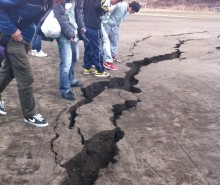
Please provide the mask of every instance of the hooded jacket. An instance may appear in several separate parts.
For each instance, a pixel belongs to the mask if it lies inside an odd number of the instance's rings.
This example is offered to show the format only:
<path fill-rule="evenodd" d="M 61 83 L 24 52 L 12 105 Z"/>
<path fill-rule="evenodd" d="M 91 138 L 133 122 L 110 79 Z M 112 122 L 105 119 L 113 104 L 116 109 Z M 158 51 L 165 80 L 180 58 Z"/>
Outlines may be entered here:
<path fill-rule="evenodd" d="M 101 0 L 84 0 L 83 12 L 84 14 L 84 20 L 86 27 L 90 27 L 98 29 L 101 29 L 101 17 L 103 14 L 103 10 L 101 6 Z"/>
<path fill-rule="evenodd" d="M 103 22 L 104 25 L 112 28 L 117 27 L 121 26 L 120 25 L 129 14 L 128 9 L 128 3 L 124 2 L 120 2 L 122 3 L 118 3 L 118 4 L 113 6 L 112 12 L 111 12 L 109 17 L 107 21 Z"/>
<path fill-rule="evenodd" d="M 68 39 L 70 39 L 74 37 L 75 35 L 74 29 L 72 28 L 68 19 L 66 15 L 65 4 L 73 1 L 69 0 L 64 0 L 60 3 L 53 3 L 53 8 L 54 14 L 59 23 L 61 27 L 61 31 L 65 36 Z M 76 21 L 78 26 L 80 30 L 85 27 L 83 20 L 83 0 L 75 0 L 75 11 Z"/>
<path fill-rule="evenodd" d="M 22 33 L 23 39 L 27 42 L 31 42 L 35 33 L 36 33 L 37 28 L 36 24 L 37 25 L 40 20 L 39 14 L 43 16 L 47 11 L 52 4 L 53 0 L 1 0 L 0 3 L 0 32 L 6 35 L 10 35 L 10 36 L 15 33 L 19 26 L 19 23 L 24 22 L 31 19 L 35 19 L 25 27 L 20 29 Z"/>

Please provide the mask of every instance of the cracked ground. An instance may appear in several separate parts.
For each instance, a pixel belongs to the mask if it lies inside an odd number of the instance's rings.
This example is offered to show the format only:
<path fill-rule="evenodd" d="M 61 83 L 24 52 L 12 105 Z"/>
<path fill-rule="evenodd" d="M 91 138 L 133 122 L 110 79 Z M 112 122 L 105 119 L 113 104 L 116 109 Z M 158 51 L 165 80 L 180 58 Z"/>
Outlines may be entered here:
<path fill-rule="evenodd" d="M 146 185 L 220 185 L 220 82 L 220 42 L 217 38 L 220 34 L 219 15 L 212 15 L 200 17 L 171 17 L 140 15 L 132 15 L 122 24 L 120 35 L 119 56 L 123 63 L 117 63 L 118 71 L 110 71 L 111 77 L 107 79 L 98 79 L 92 75 L 82 75 L 82 59 L 83 45 L 80 41 L 81 57 L 76 67 L 76 73 L 79 81 L 83 83 L 83 88 L 73 89 L 78 99 L 72 102 L 61 99 L 58 93 L 58 80 L 59 58 L 56 43 L 44 43 L 44 50 L 48 53 L 48 57 L 43 59 L 30 57 L 35 77 L 34 87 L 37 109 L 51 124 L 46 128 L 37 128 L 24 124 L 18 98 L 16 83 L 14 80 L 2 95 L 8 114 L 0 117 L 0 185 Z"/>

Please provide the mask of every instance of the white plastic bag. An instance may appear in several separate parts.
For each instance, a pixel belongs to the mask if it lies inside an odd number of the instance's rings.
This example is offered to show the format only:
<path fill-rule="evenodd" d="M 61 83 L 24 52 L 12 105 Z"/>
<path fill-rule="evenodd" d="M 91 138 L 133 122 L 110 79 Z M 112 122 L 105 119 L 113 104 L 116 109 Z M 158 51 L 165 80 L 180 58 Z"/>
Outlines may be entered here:
<path fill-rule="evenodd" d="M 41 26 L 41 30 L 45 36 L 46 37 L 55 39 L 59 37 L 61 33 L 61 28 L 59 22 L 57 20 L 54 16 L 54 15 L 53 11 L 51 11 Z"/>

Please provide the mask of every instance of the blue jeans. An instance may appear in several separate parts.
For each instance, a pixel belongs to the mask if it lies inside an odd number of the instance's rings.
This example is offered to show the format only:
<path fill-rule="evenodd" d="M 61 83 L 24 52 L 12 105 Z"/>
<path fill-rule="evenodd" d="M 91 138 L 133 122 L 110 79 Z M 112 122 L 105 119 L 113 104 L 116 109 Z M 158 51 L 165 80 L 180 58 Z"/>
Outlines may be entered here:
<path fill-rule="evenodd" d="M 63 36 L 61 35 L 57 40 L 58 45 L 59 49 L 60 61 L 59 81 L 59 90 L 61 95 L 63 95 L 71 91 L 71 85 L 76 83 L 77 81 L 74 72 L 76 63 L 79 58 L 79 51 L 78 42 L 73 42 L 69 40 L 68 40 Z"/>
<path fill-rule="evenodd" d="M 84 54 L 84 63 L 83 67 L 87 69 L 89 69 L 93 66 L 91 65 L 95 65 L 96 69 L 98 72 L 102 72 L 104 71 L 103 62 L 102 43 L 102 36 L 101 29 L 92 28 L 90 27 L 86 27 L 86 31 L 85 36 L 87 37 L 88 41 L 84 40 L 84 49 L 85 47 Z"/>
<path fill-rule="evenodd" d="M 35 35 L 32 41 L 32 50 L 37 50 L 38 53 L 41 49 L 41 43 L 42 39 L 41 35 L 35 34 Z"/>

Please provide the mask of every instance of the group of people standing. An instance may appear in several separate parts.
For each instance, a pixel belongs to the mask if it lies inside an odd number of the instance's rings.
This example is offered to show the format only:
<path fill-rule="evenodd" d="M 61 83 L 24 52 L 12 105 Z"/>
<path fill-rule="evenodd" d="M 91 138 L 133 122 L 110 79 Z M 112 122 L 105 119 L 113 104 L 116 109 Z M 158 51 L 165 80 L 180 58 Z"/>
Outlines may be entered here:
<path fill-rule="evenodd" d="M 117 59 L 117 49 L 119 38 L 119 28 L 121 23 L 127 15 L 138 12 L 140 8 L 140 4 L 135 1 L 130 3 L 122 2 L 124 0 L 33 0 L 4 0 L 0 2 L 0 38 L 4 36 L 10 36 L 6 49 L 7 51 L 7 58 L 2 65 L 0 69 L 0 115 L 6 115 L 7 113 L 1 98 L 1 94 L 10 82 L 15 78 L 17 82 L 19 97 L 25 122 L 38 127 L 45 127 L 49 123 L 43 118 L 41 114 L 36 113 L 35 108 L 35 100 L 33 94 L 33 75 L 29 59 L 27 53 L 30 47 L 31 40 L 33 45 L 40 40 L 33 40 L 34 35 L 36 35 L 37 29 L 36 23 L 39 22 L 41 17 L 52 7 L 55 16 L 61 27 L 61 35 L 56 40 L 58 45 L 60 58 L 59 77 L 59 92 L 62 98 L 69 100 L 75 100 L 75 96 L 72 90 L 73 87 L 79 87 L 82 85 L 76 78 L 74 71 L 76 62 L 79 58 L 78 35 L 81 34 L 84 40 L 83 74 L 93 74 L 97 77 L 109 77 L 109 73 L 105 69 L 118 70 L 114 63 Z M 32 47 L 32 55 L 38 56 L 43 50 Z M 24 23 L 26 19 L 26 25 Z"/>

